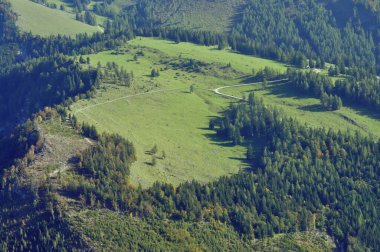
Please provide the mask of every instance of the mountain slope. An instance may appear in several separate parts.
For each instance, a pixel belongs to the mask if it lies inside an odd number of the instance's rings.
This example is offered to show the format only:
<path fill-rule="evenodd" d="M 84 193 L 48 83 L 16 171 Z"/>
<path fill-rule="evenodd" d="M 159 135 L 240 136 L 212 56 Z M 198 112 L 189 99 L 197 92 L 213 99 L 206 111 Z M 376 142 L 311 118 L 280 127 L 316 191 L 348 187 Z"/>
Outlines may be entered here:
<path fill-rule="evenodd" d="M 371 7 L 366 8 L 364 3 L 349 1 L 330 1 L 304 0 L 300 1 L 290 0 L 285 1 L 275 0 L 266 1 L 250 0 L 243 2 L 228 1 L 220 0 L 213 2 L 201 0 L 194 2 L 183 1 L 143 0 L 134 5 L 126 6 L 120 14 L 129 17 L 129 22 L 136 29 L 164 27 L 178 27 L 187 29 L 204 30 L 232 34 L 235 38 L 230 39 L 230 45 L 241 52 L 278 59 L 295 64 L 293 58 L 300 57 L 300 53 L 306 58 L 323 62 L 329 62 L 339 65 L 341 72 L 345 72 L 345 67 L 359 67 L 375 73 L 375 71 L 380 72 L 380 50 L 379 46 L 380 23 L 379 12 Z M 227 17 L 230 22 L 221 21 Z M 348 15 L 341 15 L 342 11 Z M 211 24 L 211 20 L 217 21 Z"/>
<path fill-rule="evenodd" d="M 13 9 L 18 15 L 17 25 L 19 26 L 22 31 L 31 32 L 37 35 L 46 36 L 59 34 L 64 35 L 74 36 L 79 33 L 87 33 L 91 34 L 95 32 L 100 32 L 99 28 L 95 26 L 91 26 L 76 20 L 74 15 L 63 11 L 46 7 L 28 0 L 11 0 L 11 2 Z"/>

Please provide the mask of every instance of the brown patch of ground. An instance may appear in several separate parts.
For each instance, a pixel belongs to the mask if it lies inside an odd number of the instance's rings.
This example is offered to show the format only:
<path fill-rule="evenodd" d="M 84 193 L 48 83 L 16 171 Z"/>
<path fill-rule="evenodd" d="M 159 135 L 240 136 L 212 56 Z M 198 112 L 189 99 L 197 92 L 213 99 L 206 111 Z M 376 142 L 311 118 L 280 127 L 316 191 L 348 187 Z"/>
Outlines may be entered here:
<path fill-rule="evenodd" d="M 37 154 L 35 156 L 33 161 L 27 170 L 28 176 L 36 185 L 43 183 L 47 178 L 54 180 L 61 176 L 60 175 L 68 170 L 75 168 L 75 159 L 78 154 L 93 144 L 92 141 L 79 135 L 69 126 L 56 121 L 53 118 L 50 122 L 44 123 L 44 125 L 40 127 L 40 131 L 43 141 L 43 145 L 41 151 Z M 49 130 L 49 126 L 55 126 L 59 123 L 59 127 L 65 127 L 64 131 L 54 130 Z M 71 130 L 73 134 L 68 134 Z"/>

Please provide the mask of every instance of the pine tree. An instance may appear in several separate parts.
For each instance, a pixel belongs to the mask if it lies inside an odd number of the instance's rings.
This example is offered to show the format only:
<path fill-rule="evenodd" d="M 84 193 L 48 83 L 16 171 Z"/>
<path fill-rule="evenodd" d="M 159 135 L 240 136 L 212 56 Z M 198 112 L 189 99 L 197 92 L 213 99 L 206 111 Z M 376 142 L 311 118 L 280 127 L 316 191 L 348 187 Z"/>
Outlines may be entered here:
<path fill-rule="evenodd" d="M 249 144 L 247 148 L 247 153 L 246 155 L 248 160 L 253 160 L 254 156 L 254 152 L 253 148 L 251 144 Z"/>
<path fill-rule="evenodd" d="M 157 160 L 155 156 L 152 156 L 151 164 L 152 166 L 156 166 L 157 162 Z"/>
<path fill-rule="evenodd" d="M 195 86 L 196 85 L 192 84 L 189 89 L 189 92 L 192 93 L 195 91 Z"/>
<path fill-rule="evenodd" d="M 324 92 L 321 97 L 320 99 L 321 103 L 321 104 L 324 108 L 328 108 L 329 106 L 329 95 L 328 97 L 327 93 Z"/>
<path fill-rule="evenodd" d="M 157 153 L 158 149 L 157 145 L 155 144 L 150 151 L 151 154 L 153 155 Z"/>

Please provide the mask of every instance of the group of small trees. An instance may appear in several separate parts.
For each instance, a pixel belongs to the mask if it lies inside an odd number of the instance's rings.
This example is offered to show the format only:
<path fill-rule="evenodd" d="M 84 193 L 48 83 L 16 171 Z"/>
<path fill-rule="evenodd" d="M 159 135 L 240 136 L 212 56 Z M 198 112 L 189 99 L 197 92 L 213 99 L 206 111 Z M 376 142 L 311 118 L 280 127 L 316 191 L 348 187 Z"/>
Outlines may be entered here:
<path fill-rule="evenodd" d="M 166 154 L 164 150 L 162 152 L 160 157 L 157 156 L 158 150 L 158 148 L 156 144 L 147 152 L 147 153 L 151 155 L 152 159 L 151 158 L 151 163 L 149 163 L 153 166 L 155 166 L 157 163 L 157 158 L 164 159 L 166 158 Z"/>
<path fill-rule="evenodd" d="M 342 99 L 339 97 L 340 93 L 336 86 L 330 78 L 314 72 L 310 71 L 306 73 L 304 72 L 288 69 L 287 76 L 292 82 L 294 86 L 298 88 L 303 92 L 311 95 L 315 97 L 319 97 L 322 105 L 325 109 L 330 110 L 339 110 L 342 106 Z"/>
<path fill-rule="evenodd" d="M 343 106 L 342 101 L 340 97 L 336 95 L 328 95 L 327 93 L 323 93 L 320 99 L 321 104 L 325 109 L 330 110 L 338 110 Z"/>
<path fill-rule="evenodd" d="M 98 82 L 104 82 L 110 84 L 115 84 L 125 86 L 130 86 L 133 82 L 134 78 L 134 74 L 133 71 L 129 72 L 123 67 L 119 67 L 115 62 L 107 62 L 106 66 L 102 67 L 101 63 L 99 61 L 97 65 L 98 75 Z"/>
<path fill-rule="evenodd" d="M 76 20 L 86 23 L 90 25 L 95 26 L 97 24 L 96 20 L 96 16 L 92 13 L 90 11 L 86 10 L 84 14 L 76 13 Z"/>
<path fill-rule="evenodd" d="M 339 74 L 339 70 L 338 66 L 330 66 L 328 70 L 328 75 L 331 76 L 338 76 Z"/>
<path fill-rule="evenodd" d="M 312 69 L 316 68 L 323 69 L 324 69 L 325 65 L 325 61 L 324 63 L 323 59 L 319 58 L 315 59 L 317 60 L 309 59 L 309 67 Z"/>

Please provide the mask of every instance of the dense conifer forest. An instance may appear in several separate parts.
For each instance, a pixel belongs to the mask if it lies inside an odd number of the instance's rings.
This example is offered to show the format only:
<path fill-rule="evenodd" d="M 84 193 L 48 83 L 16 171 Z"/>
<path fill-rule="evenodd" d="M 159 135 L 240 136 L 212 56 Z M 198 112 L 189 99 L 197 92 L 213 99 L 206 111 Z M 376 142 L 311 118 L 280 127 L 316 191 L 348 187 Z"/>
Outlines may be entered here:
<path fill-rule="evenodd" d="M 0 81 L 2 84 L 0 88 L 0 103 L 2 105 L 0 114 L 3 121 L 12 121 L 13 118 L 22 118 L 40 110 L 45 106 L 58 104 L 69 98 L 81 93 L 85 93 L 91 89 L 95 82 L 96 76 L 96 71 L 88 66 L 83 67 L 76 63 L 71 59 L 62 55 L 56 55 L 58 56 L 46 58 L 43 57 L 25 62 L 25 63 L 13 66 L 11 69 L 3 69 L 3 73 L 0 77 Z"/>
<path fill-rule="evenodd" d="M 346 104 L 360 106 L 373 112 L 380 111 L 380 1 L 336 1 L 324 0 L 284 1 L 272 0 L 266 1 L 248 0 L 226 33 L 192 29 L 179 26 L 163 26 L 154 8 L 163 1 L 143 0 L 135 4 L 125 4 L 115 9 L 115 1 L 99 1 L 89 10 L 90 0 L 68 1 L 76 12 L 87 23 L 96 24 L 96 14 L 105 17 L 104 33 L 41 37 L 19 31 L 16 23 L 17 17 L 8 1 L 0 0 L 0 250 L 8 251 L 93 250 L 104 239 L 121 249 L 140 250 L 207 250 L 261 250 L 274 249 L 303 250 L 293 241 L 305 234 L 325 249 L 324 234 L 330 238 L 333 245 L 340 251 L 380 251 L 380 144 L 377 138 L 358 133 L 303 125 L 280 109 L 268 105 L 253 92 L 238 101 L 231 101 L 219 116 L 211 118 L 209 125 L 211 137 L 228 142 L 227 147 L 240 146 L 246 147 L 245 170 L 204 183 L 194 180 L 181 183 L 177 186 L 157 181 L 151 187 L 143 188 L 132 181 L 131 169 L 138 158 L 134 142 L 117 134 L 100 131 L 95 124 L 79 121 L 70 105 L 81 99 L 91 103 L 91 98 L 106 84 L 116 89 L 120 87 L 133 88 L 135 73 L 112 62 L 104 66 L 91 62 L 87 55 L 118 48 L 137 36 L 159 37 L 179 43 L 186 42 L 209 46 L 221 51 L 230 48 L 234 52 L 277 60 L 287 64 L 288 70 L 284 73 L 267 68 L 244 77 L 262 81 L 263 85 L 272 80 L 286 80 L 291 87 L 309 97 L 319 99 L 324 110 L 338 113 Z M 42 158 L 55 154 L 66 164 L 61 169 L 47 163 L 44 169 L 37 167 Z M 152 65 L 151 71 L 145 73 L 152 83 L 166 74 L 164 69 Z M 152 143 L 154 151 L 146 151 L 152 158 L 151 169 L 166 157 L 165 150 L 159 157 L 156 143 Z M 186 66 L 196 70 L 208 65 L 198 61 L 186 59 Z M 193 83 L 188 94 L 195 96 L 197 89 Z M 57 152 L 61 144 L 74 149 Z M 136 53 L 133 62 L 137 65 L 141 64 Z M 127 229 L 129 233 L 124 238 L 119 234 Z M 188 159 L 196 158 L 189 152 Z M 234 67 L 229 63 L 224 69 Z M 36 1 L 46 5 L 47 1 Z"/>

